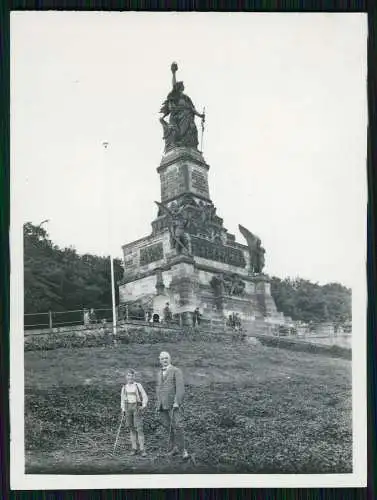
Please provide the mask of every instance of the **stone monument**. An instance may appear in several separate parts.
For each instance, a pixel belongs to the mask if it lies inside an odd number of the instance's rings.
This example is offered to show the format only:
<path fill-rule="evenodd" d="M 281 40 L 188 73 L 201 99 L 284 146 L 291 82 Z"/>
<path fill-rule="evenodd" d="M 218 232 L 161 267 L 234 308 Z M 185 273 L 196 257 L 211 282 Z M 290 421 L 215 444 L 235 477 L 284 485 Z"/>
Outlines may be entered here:
<path fill-rule="evenodd" d="M 152 230 L 150 235 L 123 246 L 124 264 L 124 278 L 119 282 L 120 304 L 122 310 L 126 305 L 131 308 L 142 306 L 149 317 L 158 314 L 162 319 L 164 306 L 168 303 L 174 317 L 179 317 L 183 324 L 191 324 L 194 310 L 199 307 L 203 320 L 208 319 L 222 324 L 232 314 L 238 314 L 244 324 L 256 321 L 280 323 L 283 315 L 278 313 L 270 291 L 269 277 L 263 273 L 265 251 L 259 238 L 240 224 L 239 228 L 248 245 L 237 243 L 235 237 L 227 231 L 210 196 L 208 180 L 209 166 L 198 148 L 199 140 L 198 128 L 195 120 L 200 118 L 202 134 L 204 129 L 205 114 L 197 111 L 191 99 L 185 94 L 183 82 L 176 81 L 177 63 L 172 63 L 171 68 L 173 77 L 172 88 L 160 110 L 165 146 L 163 155 L 157 171 L 160 176 L 161 198 L 156 204 L 157 216 L 152 222 Z"/>

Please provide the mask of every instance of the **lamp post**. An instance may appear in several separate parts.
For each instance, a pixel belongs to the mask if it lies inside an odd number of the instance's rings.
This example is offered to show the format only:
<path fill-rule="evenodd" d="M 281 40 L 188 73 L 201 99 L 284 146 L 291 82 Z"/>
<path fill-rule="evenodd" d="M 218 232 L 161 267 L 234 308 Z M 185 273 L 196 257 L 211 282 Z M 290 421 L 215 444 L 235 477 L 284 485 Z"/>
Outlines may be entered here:
<path fill-rule="evenodd" d="M 111 229 L 112 219 L 111 202 L 110 202 L 112 194 L 110 188 L 109 190 L 108 197 L 109 207 L 107 211 L 108 215 L 108 231 L 110 234 L 110 258 L 111 280 L 112 301 L 113 333 L 113 338 L 116 342 L 117 328 L 116 306 L 115 293 L 115 288 L 114 265 L 114 261 L 112 253 L 112 231 Z M 109 147 L 109 141 L 103 141 L 102 145 L 104 149 L 105 164 L 106 166 L 106 153 Z M 111 180 L 111 175 L 105 167 L 105 175 L 110 175 Z M 110 182 L 106 184 L 111 188 L 112 184 L 110 180 Z"/>
<path fill-rule="evenodd" d="M 110 253 L 111 272 L 111 276 L 112 296 L 112 305 L 113 325 L 113 332 L 114 340 L 116 339 L 117 331 L 117 322 L 116 311 L 115 290 L 114 267 L 114 260 L 111 254 Z"/>

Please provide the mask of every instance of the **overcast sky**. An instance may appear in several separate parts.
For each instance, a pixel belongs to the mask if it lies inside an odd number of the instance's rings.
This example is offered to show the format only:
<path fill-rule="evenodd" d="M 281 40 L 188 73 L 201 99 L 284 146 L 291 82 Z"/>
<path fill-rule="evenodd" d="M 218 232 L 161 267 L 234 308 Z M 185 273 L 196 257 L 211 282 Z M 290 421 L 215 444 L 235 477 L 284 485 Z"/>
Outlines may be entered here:
<path fill-rule="evenodd" d="M 156 171 L 163 151 L 162 130 L 158 120 L 160 107 L 171 87 L 170 63 L 177 60 L 179 67 L 177 78 L 184 81 L 187 92 L 200 112 L 205 105 L 207 118 L 203 149 L 209 170 L 210 194 L 227 229 L 244 243 L 238 229 L 239 222 L 259 236 L 266 250 L 266 272 L 282 277 L 298 276 L 322 283 L 338 281 L 351 287 L 356 274 L 364 271 L 366 188 L 366 135 L 367 113 L 366 88 L 366 16 L 359 14 L 86 13 L 13 12 L 11 22 L 11 96 L 12 186 L 18 222 L 50 220 L 45 226 L 54 242 L 62 246 L 73 245 L 80 253 L 113 254 L 121 256 L 121 245 L 149 234 L 157 209 L 153 201 L 161 199 L 159 177 Z M 101 143 L 105 140 L 111 144 L 106 157 Z"/>

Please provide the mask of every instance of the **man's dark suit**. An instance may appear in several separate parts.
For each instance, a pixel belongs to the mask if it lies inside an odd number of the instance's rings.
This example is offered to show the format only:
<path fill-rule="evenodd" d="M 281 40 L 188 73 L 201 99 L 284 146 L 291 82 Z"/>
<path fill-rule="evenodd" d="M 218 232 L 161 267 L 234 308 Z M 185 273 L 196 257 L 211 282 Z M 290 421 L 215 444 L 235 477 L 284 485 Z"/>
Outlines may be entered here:
<path fill-rule="evenodd" d="M 167 430 L 171 430 L 171 443 L 173 448 L 177 447 L 182 450 L 185 448 L 184 443 L 184 439 L 181 421 L 181 412 L 180 407 L 183 401 L 184 393 L 184 385 L 183 376 L 181 370 L 171 364 L 165 373 L 161 370 L 158 375 L 157 382 L 157 407 L 160 413 L 162 423 Z M 173 404 L 177 404 L 180 408 L 173 408 Z"/>

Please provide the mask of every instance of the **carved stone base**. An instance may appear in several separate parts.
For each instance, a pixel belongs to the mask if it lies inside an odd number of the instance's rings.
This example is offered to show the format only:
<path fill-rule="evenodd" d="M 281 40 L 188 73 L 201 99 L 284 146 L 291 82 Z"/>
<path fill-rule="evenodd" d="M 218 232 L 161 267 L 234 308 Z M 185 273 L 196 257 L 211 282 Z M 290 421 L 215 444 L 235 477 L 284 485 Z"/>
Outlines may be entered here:
<path fill-rule="evenodd" d="M 180 317 L 181 323 L 185 325 L 192 325 L 192 313 L 198 306 L 204 320 L 217 325 L 223 324 L 230 314 L 237 313 L 241 319 L 243 325 L 253 324 L 257 321 L 263 321 L 268 318 L 281 323 L 282 319 L 281 315 L 277 312 L 275 303 L 270 291 L 269 277 L 265 275 L 258 275 L 248 279 L 244 276 L 238 277 L 244 280 L 245 288 L 240 291 L 240 295 L 230 294 L 224 288 L 222 292 L 211 285 L 213 278 L 219 276 L 218 262 L 215 267 L 203 267 L 188 256 L 180 255 L 171 259 L 169 266 L 159 268 L 151 271 L 151 274 L 120 286 L 120 293 L 121 303 L 126 303 L 137 298 L 145 302 L 145 297 L 153 295 L 153 310 L 162 317 L 163 309 L 168 301 L 173 315 Z M 158 289 L 160 293 L 156 292 L 156 284 Z"/>

